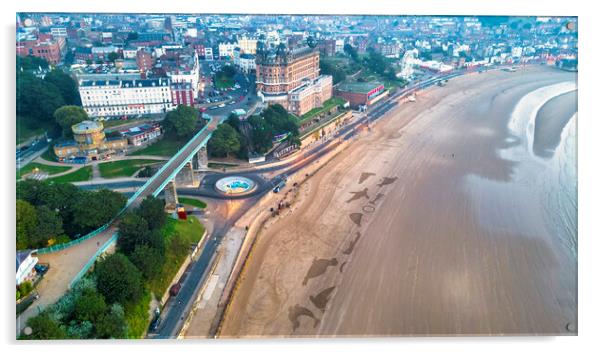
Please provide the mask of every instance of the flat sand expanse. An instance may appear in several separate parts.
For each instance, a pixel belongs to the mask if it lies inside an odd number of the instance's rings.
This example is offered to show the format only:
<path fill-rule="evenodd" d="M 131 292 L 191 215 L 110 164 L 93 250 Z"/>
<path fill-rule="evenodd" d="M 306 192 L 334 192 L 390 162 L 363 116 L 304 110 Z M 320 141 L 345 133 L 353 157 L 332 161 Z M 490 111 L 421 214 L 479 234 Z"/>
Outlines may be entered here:
<path fill-rule="evenodd" d="M 496 151 L 517 142 L 508 135 L 507 123 L 516 102 L 526 94 L 540 87 L 576 79 L 576 75 L 541 67 L 533 67 L 515 73 L 497 72 L 471 75 L 451 80 L 446 87 L 434 87 L 417 95 L 417 103 L 406 103 L 383 118 L 301 187 L 295 212 L 261 232 L 223 322 L 220 337 L 419 335 L 574 334 L 576 329 L 576 257 L 560 244 L 543 221 L 541 204 L 527 186 L 521 193 L 507 192 L 494 197 L 480 189 L 466 187 L 468 176 L 511 186 L 513 171 L 522 164 L 501 159 Z"/>

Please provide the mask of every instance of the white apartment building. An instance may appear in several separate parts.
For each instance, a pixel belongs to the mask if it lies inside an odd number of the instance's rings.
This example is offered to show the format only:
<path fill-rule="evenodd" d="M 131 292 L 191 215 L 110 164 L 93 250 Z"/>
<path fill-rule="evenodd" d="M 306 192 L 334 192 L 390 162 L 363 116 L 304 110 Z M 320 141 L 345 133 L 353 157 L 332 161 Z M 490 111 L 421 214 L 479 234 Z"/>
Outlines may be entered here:
<path fill-rule="evenodd" d="M 243 37 L 239 39 L 237 45 L 240 49 L 242 54 L 251 54 L 255 55 L 256 53 L 257 43 L 257 39 Z"/>
<path fill-rule="evenodd" d="M 198 93 L 200 70 L 200 68 L 198 56 L 195 51 L 193 57 L 187 56 L 185 57 L 189 58 L 188 64 L 175 68 L 167 72 L 166 73 L 173 83 L 190 83 L 194 91 L 195 97 Z"/>
<path fill-rule="evenodd" d="M 213 59 L 213 49 L 210 47 L 206 47 L 205 46 L 204 51 L 205 60 L 212 61 Z"/>
<path fill-rule="evenodd" d="M 220 43 L 218 46 L 219 56 L 222 57 L 228 57 L 233 58 L 234 56 L 234 49 L 238 46 L 234 43 Z"/>
<path fill-rule="evenodd" d="M 80 97 L 84 109 L 90 117 L 98 117 L 162 113 L 174 109 L 170 87 L 170 79 L 160 79 L 128 80 L 80 81 L 79 88 Z"/>
<path fill-rule="evenodd" d="M 66 27 L 51 27 L 50 32 L 51 35 L 56 38 L 57 37 L 67 37 L 67 31 Z"/>

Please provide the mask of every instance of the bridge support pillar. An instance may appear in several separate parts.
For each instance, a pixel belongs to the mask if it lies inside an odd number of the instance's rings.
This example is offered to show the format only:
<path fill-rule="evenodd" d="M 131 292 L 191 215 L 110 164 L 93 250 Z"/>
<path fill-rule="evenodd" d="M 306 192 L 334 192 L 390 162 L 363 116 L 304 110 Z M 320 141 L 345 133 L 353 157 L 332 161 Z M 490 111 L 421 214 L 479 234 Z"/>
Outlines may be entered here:
<path fill-rule="evenodd" d="M 203 146 L 199 151 L 196 156 L 197 164 L 197 169 L 200 170 L 207 170 L 208 168 L 208 158 L 206 146 Z"/>
<path fill-rule="evenodd" d="M 193 186 L 195 185 L 194 180 L 194 172 L 193 165 L 192 161 L 187 163 L 186 164 L 179 173 L 180 179 L 182 183 L 189 186 Z"/>
<path fill-rule="evenodd" d="M 166 186 L 164 190 L 165 204 L 165 209 L 169 212 L 173 212 L 176 208 L 176 206 L 179 202 L 177 193 L 175 180 L 171 180 Z"/>

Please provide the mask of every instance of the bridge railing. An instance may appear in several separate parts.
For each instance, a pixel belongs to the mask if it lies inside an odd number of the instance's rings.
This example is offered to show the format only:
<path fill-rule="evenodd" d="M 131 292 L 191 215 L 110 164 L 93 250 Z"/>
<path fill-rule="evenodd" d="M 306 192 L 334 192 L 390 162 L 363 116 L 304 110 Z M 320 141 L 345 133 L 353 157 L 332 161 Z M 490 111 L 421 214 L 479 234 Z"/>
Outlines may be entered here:
<path fill-rule="evenodd" d="M 125 208 L 122 212 L 130 206 L 140 195 L 150 185 L 167 169 L 171 162 L 179 157 L 208 127 L 207 123 L 200 131 L 196 133 L 194 137 L 192 138 L 168 161 L 141 187 L 129 198 Z"/>
<path fill-rule="evenodd" d="M 50 253 L 58 251 L 74 246 L 83 242 L 97 235 L 107 229 L 109 225 L 112 221 L 108 223 L 82 237 L 69 241 L 69 242 L 53 245 L 49 247 L 38 249 L 36 251 L 38 255 Z"/>
<path fill-rule="evenodd" d="M 198 152 L 203 145 L 206 145 L 212 134 L 208 134 L 199 144 L 194 150 L 189 157 L 183 160 L 173 171 L 153 193 L 153 196 L 157 196 L 163 189 L 177 174 L 184 166 L 187 163 L 193 158 L 194 154 Z M 196 139 L 200 134 L 200 132 L 190 141 L 191 142 Z M 187 144 L 180 150 L 182 151 L 190 146 Z"/>
<path fill-rule="evenodd" d="M 206 130 L 208 125 L 206 125 L 192 138 L 188 141 L 186 145 L 179 150 L 174 156 L 161 167 L 157 173 L 156 173 L 131 196 L 126 203 L 126 204 L 117 214 L 117 215 L 104 225 L 86 235 L 68 242 L 54 245 L 36 250 L 36 253 L 40 255 L 59 251 L 74 246 L 94 237 L 107 229 L 118 217 L 124 213 L 127 209 L 140 195 L 169 165 L 175 159 L 187 148 Z M 207 142 L 206 138 L 203 142 Z"/>
<path fill-rule="evenodd" d="M 99 256 L 103 253 L 112 245 L 116 242 L 118 237 L 118 233 L 114 233 L 108 241 L 99 248 L 78 273 L 72 280 L 69 284 L 69 288 L 72 288 L 74 284 L 76 284 L 90 269 L 94 264 Z"/>

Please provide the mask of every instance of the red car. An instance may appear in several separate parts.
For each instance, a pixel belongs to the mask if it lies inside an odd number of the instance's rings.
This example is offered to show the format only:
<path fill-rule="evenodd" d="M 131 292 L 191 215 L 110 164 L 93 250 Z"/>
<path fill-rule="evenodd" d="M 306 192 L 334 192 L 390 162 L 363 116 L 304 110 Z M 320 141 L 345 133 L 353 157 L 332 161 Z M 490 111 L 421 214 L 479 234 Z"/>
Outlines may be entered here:
<path fill-rule="evenodd" d="M 177 296 L 181 288 L 181 284 L 179 283 L 177 283 L 173 285 L 172 286 L 170 289 L 170 295 L 173 296 Z"/>
<path fill-rule="evenodd" d="M 204 112 L 208 110 L 207 109 L 206 107 L 203 107 L 199 109 L 200 112 Z"/>

